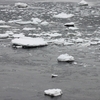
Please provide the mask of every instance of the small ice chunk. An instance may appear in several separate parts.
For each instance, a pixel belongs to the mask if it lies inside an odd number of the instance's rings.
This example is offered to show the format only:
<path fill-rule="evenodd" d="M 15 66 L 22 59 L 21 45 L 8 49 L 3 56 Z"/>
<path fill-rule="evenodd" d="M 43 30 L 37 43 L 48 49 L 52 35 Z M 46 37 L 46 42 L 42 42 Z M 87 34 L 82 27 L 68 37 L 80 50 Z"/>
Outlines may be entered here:
<path fill-rule="evenodd" d="M 50 76 L 53 78 L 58 76 L 59 75 L 53 74 Z"/>
<path fill-rule="evenodd" d="M 71 23 L 65 23 L 64 26 L 69 27 L 74 27 L 74 25 L 75 27 L 74 22 L 69 22 Z"/>
<path fill-rule="evenodd" d="M 77 3 L 81 6 L 88 6 L 88 3 L 84 0 L 81 0 L 81 2 Z"/>
<path fill-rule="evenodd" d="M 25 3 L 17 2 L 19 3 L 15 3 L 15 6 L 19 8 L 25 8 L 29 6 Z"/>
<path fill-rule="evenodd" d="M 2 20 L 0 20 L 0 24 L 5 24 L 6 22 Z"/>
<path fill-rule="evenodd" d="M 46 25 L 50 24 L 46 21 L 42 22 L 41 21 L 41 25 Z"/>
<path fill-rule="evenodd" d="M 52 17 L 59 18 L 69 18 L 75 16 L 72 14 L 67 14 L 62 12 L 62 13 L 57 14 L 59 15 L 55 15 Z"/>
<path fill-rule="evenodd" d="M 42 20 L 38 18 L 31 18 L 32 21 L 31 24 L 39 24 Z"/>
<path fill-rule="evenodd" d="M 66 53 L 67 54 L 62 54 L 56 59 L 59 61 L 69 62 L 73 62 L 74 61 L 74 57 L 69 55 Z"/>
<path fill-rule="evenodd" d="M 45 90 L 44 93 L 44 94 L 49 96 L 54 97 L 62 95 L 62 90 L 60 89 L 47 89 L 49 90 Z"/>
<path fill-rule="evenodd" d="M 0 25 L 0 28 L 10 28 L 12 26 L 4 25 Z"/>
<path fill-rule="evenodd" d="M 17 38 L 21 38 L 26 36 L 22 33 L 18 34 L 13 34 L 12 37 Z"/>
<path fill-rule="evenodd" d="M 27 27 L 23 28 L 23 30 L 28 31 L 32 30 L 36 30 L 36 28 L 32 28 Z"/>

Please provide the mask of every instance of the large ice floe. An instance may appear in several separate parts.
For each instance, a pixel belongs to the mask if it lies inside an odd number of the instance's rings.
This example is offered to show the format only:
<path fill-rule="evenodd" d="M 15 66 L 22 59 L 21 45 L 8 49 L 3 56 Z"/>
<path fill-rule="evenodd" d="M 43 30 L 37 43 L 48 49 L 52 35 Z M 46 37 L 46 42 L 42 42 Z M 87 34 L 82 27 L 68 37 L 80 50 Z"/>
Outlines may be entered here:
<path fill-rule="evenodd" d="M 57 59 L 58 61 L 69 62 L 73 62 L 74 61 L 74 57 L 69 55 L 70 54 L 65 53 L 67 54 L 61 54 L 60 57 L 59 55 Z"/>
<path fill-rule="evenodd" d="M 15 6 L 19 8 L 25 8 L 29 6 L 25 3 L 17 2 L 19 3 L 15 3 Z"/>
<path fill-rule="evenodd" d="M 62 94 L 62 90 L 60 89 L 47 89 L 49 90 L 45 90 L 44 93 L 46 95 L 53 97 L 61 96 Z"/>
<path fill-rule="evenodd" d="M 81 0 L 81 2 L 77 3 L 81 6 L 88 6 L 88 3 L 84 0 Z"/>
<path fill-rule="evenodd" d="M 59 18 L 69 18 L 75 16 L 72 14 L 67 14 L 63 12 L 61 13 L 60 13 L 56 15 L 55 15 L 52 17 Z"/>
<path fill-rule="evenodd" d="M 32 47 L 45 46 L 49 44 L 42 38 L 37 38 L 27 37 L 23 37 L 21 38 L 16 38 L 11 41 L 12 45 L 15 46 L 19 46 L 28 47 Z"/>

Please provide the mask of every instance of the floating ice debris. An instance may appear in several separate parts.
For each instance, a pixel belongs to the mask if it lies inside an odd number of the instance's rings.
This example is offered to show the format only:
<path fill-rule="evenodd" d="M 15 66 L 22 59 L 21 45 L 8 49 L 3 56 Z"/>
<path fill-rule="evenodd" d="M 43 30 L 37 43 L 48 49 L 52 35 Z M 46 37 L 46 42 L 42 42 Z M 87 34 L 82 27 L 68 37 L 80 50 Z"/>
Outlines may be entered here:
<path fill-rule="evenodd" d="M 57 59 L 58 61 L 69 62 L 73 62 L 74 61 L 74 57 L 67 54 L 67 53 L 65 54 L 61 54 Z"/>
<path fill-rule="evenodd" d="M 0 34 L 0 39 L 4 39 L 9 37 L 9 35 L 5 33 L 6 34 Z"/>
<path fill-rule="evenodd" d="M 41 21 L 41 25 L 46 25 L 50 24 L 46 21 L 42 22 Z"/>
<path fill-rule="evenodd" d="M 51 77 L 54 78 L 58 76 L 59 75 L 53 74 L 52 73 Z"/>
<path fill-rule="evenodd" d="M 6 22 L 2 20 L 0 20 L 0 24 L 5 24 Z"/>
<path fill-rule="evenodd" d="M 9 20 L 8 23 L 15 23 L 23 20 L 21 19 L 17 19 L 19 20 Z"/>
<path fill-rule="evenodd" d="M 81 2 L 77 3 L 81 6 L 88 6 L 88 3 L 84 0 L 81 0 Z"/>
<path fill-rule="evenodd" d="M 17 2 L 19 3 L 15 3 L 15 6 L 19 8 L 25 8 L 29 6 L 25 3 Z"/>
<path fill-rule="evenodd" d="M 72 14 L 68 14 L 61 12 L 63 13 L 57 14 L 59 15 L 55 15 L 52 17 L 59 18 L 69 18 L 75 16 Z"/>
<path fill-rule="evenodd" d="M 23 25 L 27 24 L 31 24 L 33 22 L 29 21 L 16 21 L 15 23 Z"/>
<path fill-rule="evenodd" d="M 64 44 L 65 40 L 66 39 L 61 38 L 59 39 L 54 39 L 47 41 L 58 45 Z"/>
<path fill-rule="evenodd" d="M 45 90 L 44 93 L 44 94 L 52 97 L 56 97 L 62 95 L 62 90 L 60 89 L 47 89 L 49 90 Z"/>
<path fill-rule="evenodd" d="M 43 20 L 41 20 L 38 18 L 31 18 L 32 21 L 31 24 L 38 24 Z"/>
<path fill-rule="evenodd" d="M 13 34 L 12 37 L 15 38 L 21 38 L 26 36 L 22 33 L 18 34 Z"/>
<path fill-rule="evenodd" d="M 74 44 L 75 43 L 65 41 L 64 44 L 65 45 L 70 46 Z"/>
<path fill-rule="evenodd" d="M 4 33 L 9 35 L 9 37 L 11 37 L 15 34 L 11 31 L 7 31 Z"/>
<path fill-rule="evenodd" d="M 69 28 L 70 27 L 75 27 L 75 26 L 74 22 L 69 22 L 71 23 L 66 23 L 63 25 Z"/>
<path fill-rule="evenodd" d="M 36 38 L 26 37 L 24 37 L 22 38 L 13 39 L 11 42 L 13 44 L 11 45 L 18 46 L 16 45 L 26 47 L 31 47 L 44 46 L 48 45 L 48 43 L 42 38 Z"/>
<path fill-rule="evenodd" d="M 75 27 L 69 27 L 70 30 L 77 30 L 79 28 Z"/>
<path fill-rule="evenodd" d="M 36 30 L 36 28 L 30 28 L 27 27 L 23 28 L 23 30 L 28 31 L 32 30 Z"/>
<path fill-rule="evenodd" d="M 99 43 L 95 41 L 91 41 L 90 44 L 91 45 L 97 45 Z"/>
<path fill-rule="evenodd" d="M 81 38 L 76 38 L 78 39 L 72 39 L 73 41 L 77 43 L 81 43 L 85 41 Z"/>
<path fill-rule="evenodd" d="M 10 28 L 12 26 L 4 25 L 0 25 L 0 28 Z"/>

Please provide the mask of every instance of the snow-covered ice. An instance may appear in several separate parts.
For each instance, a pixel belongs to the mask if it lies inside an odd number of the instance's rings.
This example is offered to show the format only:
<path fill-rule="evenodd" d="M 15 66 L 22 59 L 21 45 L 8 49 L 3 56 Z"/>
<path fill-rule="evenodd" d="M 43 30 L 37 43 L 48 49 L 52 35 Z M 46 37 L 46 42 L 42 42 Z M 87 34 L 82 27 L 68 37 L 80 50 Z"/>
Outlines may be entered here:
<path fill-rule="evenodd" d="M 72 14 L 67 14 L 63 12 L 61 13 L 60 13 L 56 15 L 55 15 L 52 17 L 59 18 L 69 18 L 75 16 Z"/>
<path fill-rule="evenodd" d="M 81 2 L 77 3 L 81 6 L 88 6 L 88 3 L 84 0 L 81 0 Z"/>
<path fill-rule="evenodd" d="M 17 38 L 12 40 L 11 43 L 14 45 L 18 45 L 22 46 L 31 47 L 44 46 L 48 45 L 48 43 L 42 38 L 34 38 L 28 37 L 25 37 L 21 38 Z"/>
<path fill-rule="evenodd" d="M 25 8 L 29 6 L 25 3 L 17 2 L 19 3 L 15 3 L 15 6 L 19 8 Z"/>
<path fill-rule="evenodd" d="M 59 61 L 70 62 L 74 61 L 74 57 L 69 55 L 70 54 L 65 53 L 67 54 L 62 54 L 59 56 L 58 56 L 57 60 Z"/>
<path fill-rule="evenodd" d="M 62 90 L 60 89 L 47 89 L 49 90 L 45 90 L 44 93 L 46 95 L 55 97 L 58 96 L 62 95 Z"/>

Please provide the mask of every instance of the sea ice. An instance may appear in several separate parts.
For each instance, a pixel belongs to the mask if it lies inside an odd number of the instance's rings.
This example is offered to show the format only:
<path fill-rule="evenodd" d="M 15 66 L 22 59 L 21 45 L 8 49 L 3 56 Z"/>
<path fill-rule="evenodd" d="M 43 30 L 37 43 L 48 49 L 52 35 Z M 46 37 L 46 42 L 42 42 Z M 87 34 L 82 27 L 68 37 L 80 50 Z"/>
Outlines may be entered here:
<path fill-rule="evenodd" d="M 46 95 L 54 97 L 62 95 L 62 90 L 60 89 L 47 89 L 49 90 L 45 90 L 44 93 Z"/>
<path fill-rule="evenodd" d="M 5 33 L 6 34 L 0 34 L 0 39 L 4 39 L 9 37 L 9 35 Z"/>
<path fill-rule="evenodd" d="M 26 36 L 22 33 L 18 34 L 13 34 L 12 37 L 15 38 L 21 38 Z"/>
<path fill-rule="evenodd" d="M 23 38 L 18 38 L 14 39 L 11 41 L 12 45 L 17 45 L 27 47 L 31 47 L 44 46 L 48 45 L 48 43 L 42 38 L 37 38 L 25 37 L 21 37 Z"/>
<path fill-rule="evenodd" d="M 27 27 L 23 28 L 23 30 L 28 31 L 32 30 L 36 30 L 36 28 L 32 28 Z"/>
<path fill-rule="evenodd" d="M 0 25 L 0 28 L 10 28 L 12 26 L 4 25 Z"/>
<path fill-rule="evenodd" d="M 44 21 L 40 23 L 42 24 L 40 25 L 46 25 L 50 24 L 46 21 Z"/>
<path fill-rule="evenodd" d="M 59 15 L 55 15 L 52 17 L 59 18 L 69 18 L 75 16 L 72 14 L 67 14 L 62 12 L 62 13 L 57 14 Z"/>
<path fill-rule="evenodd" d="M 31 18 L 32 21 L 31 24 L 38 24 L 43 20 L 41 20 L 38 18 Z"/>
<path fill-rule="evenodd" d="M 70 62 L 74 61 L 74 57 L 69 55 L 66 53 L 67 54 L 62 54 L 56 59 L 59 61 Z"/>
<path fill-rule="evenodd" d="M 29 6 L 25 3 L 17 2 L 19 3 L 15 3 L 15 6 L 19 8 L 25 8 Z"/>
<path fill-rule="evenodd" d="M 84 0 L 81 0 L 81 2 L 77 3 L 81 6 L 88 6 L 88 3 Z"/>

